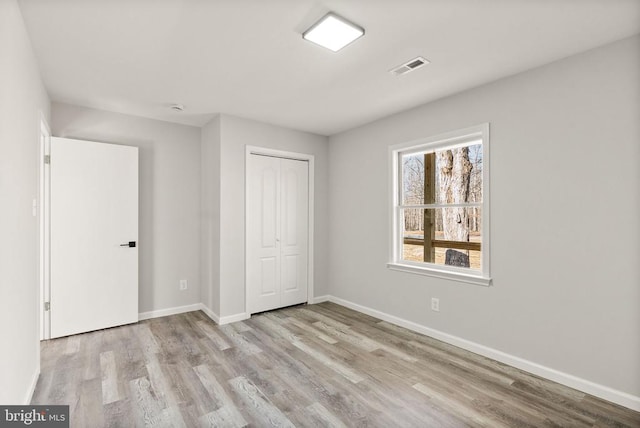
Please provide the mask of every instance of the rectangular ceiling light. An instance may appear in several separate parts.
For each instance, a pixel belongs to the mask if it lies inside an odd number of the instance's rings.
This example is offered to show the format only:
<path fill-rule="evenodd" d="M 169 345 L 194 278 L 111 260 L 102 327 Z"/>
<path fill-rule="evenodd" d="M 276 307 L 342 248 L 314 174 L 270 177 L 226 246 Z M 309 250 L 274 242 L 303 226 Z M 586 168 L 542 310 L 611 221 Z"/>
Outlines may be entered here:
<path fill-rule="evenodd" d="M 321 19 L 305 32 L 303 34 L 303 38 L 317 44 L 336 52 L 360 37 L 364 35 L 364 29 L 331 12 Z"/>

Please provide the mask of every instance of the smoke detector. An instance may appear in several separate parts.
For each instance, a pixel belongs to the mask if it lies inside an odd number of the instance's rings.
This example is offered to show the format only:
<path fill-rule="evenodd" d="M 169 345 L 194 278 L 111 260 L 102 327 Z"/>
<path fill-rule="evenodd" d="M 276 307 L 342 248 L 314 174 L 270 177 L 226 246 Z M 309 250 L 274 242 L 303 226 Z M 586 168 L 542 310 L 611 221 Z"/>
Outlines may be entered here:
<path fill-rule="evenodd" d="M 430 63 L 426 58 L 420 56 L 410 60 L 405 63 L 390 70 L 389 72 L 396 76 L 399 76 L 408 73 L 424 66 Z"/>
<path fill-rule="evenodd" d="M 180 104 L 171 104 L 169 108 L 174 111 L 182 112 L 184 109 L 184 105 Z"/>

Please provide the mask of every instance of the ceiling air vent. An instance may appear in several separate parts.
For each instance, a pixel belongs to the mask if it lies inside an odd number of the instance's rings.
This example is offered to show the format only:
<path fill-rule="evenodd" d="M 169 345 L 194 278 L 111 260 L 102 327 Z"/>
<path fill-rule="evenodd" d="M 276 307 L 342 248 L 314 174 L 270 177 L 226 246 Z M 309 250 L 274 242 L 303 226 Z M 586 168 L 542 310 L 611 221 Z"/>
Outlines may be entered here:
<path fill-rule="evenodd" d="M 402 75 L 419 68 L 429 63 L 429 61 L 422 57 L 417 57 L 389 71 L 396 76 Z"/>

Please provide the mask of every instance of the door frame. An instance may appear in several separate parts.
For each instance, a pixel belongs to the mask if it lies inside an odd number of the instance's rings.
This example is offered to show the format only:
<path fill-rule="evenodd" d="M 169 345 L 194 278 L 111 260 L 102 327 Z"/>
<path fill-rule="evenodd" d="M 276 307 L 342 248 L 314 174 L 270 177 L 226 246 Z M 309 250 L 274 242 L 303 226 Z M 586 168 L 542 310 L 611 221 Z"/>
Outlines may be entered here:
<path fill-rule="evenodd" d="M 314 284 L 313 280 L 314 276 L 314 203 L 315 199 L 314 188 L 315 172 L 314 165 L 315 159 L 314 155 L 280 150 L 257 146 L 245 145 L 245 214 L 245 228 L 244 232 L 245 238 L 244 265 L 245 263 L 245 312 L 248 319 L 251 315 L 248 311 L 248 275 L 247 250 L 249 243 L 247 215 L 248 197 L 248 188 L 250 175 L 249 160 L 251 155 L 257 155 L 308 162 L 308 238 L 308 247 L 307 298 L 307 303 L 313 303 L 313 298 Z"/>
<path fill-rule="evenodd" d="M 50 210 L 50 165 L 45 161 L 45 157 L 50 155 L 51 130 L 44 115 L 41 111 L 40 116 L 38 161 L 39 179 L 38 212 L 39 234 L 39 292 L 38 307 L 37 311 L 38 315 L 40 329 L 40 340 L 45 340 L 50 339 L 50 312 L 45 309 L 45 302 L 49 302 L 50 290 L 50 218 L 49 214 Z"/>

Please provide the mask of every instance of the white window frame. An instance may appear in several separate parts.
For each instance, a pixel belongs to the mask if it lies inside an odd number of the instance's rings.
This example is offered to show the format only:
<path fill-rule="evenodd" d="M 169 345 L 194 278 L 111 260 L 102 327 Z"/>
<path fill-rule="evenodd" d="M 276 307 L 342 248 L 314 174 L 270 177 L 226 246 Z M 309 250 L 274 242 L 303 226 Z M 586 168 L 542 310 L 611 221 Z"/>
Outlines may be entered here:
<path fill-rule="evenodd" d="M 479 125 L 449 132 L 423 139 L 411 141 L 395 145 L 389 147 L 390 182 L 390 214 L 389 261 L 386 265 L 389 269 L 485 286 L 491 285 L 490 266 L 490 193 L 489 166 L 490 161 L 489 148 L 489 122 Z M 482 140 L 483 167 L 482 184 L 483 186 L 481 228 L 482 233 L 481 270 L 473 270 L 452 266 L 444 266 L 426 262 L 413 262 L 402 259 L 403 240 L 403 230 L 401 222 L 401 198 L 400 156 L 414 152 L 435 151 L 463 144 L 473 140 Z"/>

